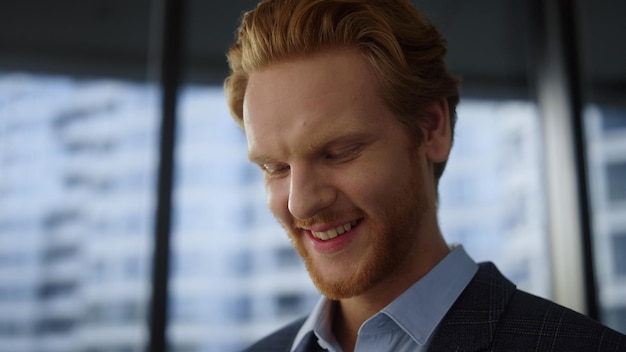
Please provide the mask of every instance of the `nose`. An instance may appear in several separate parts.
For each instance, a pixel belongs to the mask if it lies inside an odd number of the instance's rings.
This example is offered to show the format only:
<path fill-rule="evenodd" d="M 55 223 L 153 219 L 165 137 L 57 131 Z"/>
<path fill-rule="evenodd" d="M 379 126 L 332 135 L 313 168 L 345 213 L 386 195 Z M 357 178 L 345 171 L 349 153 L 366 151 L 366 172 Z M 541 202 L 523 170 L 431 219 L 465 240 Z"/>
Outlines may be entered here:
<path fill-rule="evenodd" d="M 288 208 L 290 212 L 295 218 L 302 219 L 310 218 L 320 211 L 328 207 L 334 203 L 336 199 L 336 191 L 325 175 L 313 166 L 299 165 L 292 165 L 290 171 L 290 189 L 288 201 Z"/>

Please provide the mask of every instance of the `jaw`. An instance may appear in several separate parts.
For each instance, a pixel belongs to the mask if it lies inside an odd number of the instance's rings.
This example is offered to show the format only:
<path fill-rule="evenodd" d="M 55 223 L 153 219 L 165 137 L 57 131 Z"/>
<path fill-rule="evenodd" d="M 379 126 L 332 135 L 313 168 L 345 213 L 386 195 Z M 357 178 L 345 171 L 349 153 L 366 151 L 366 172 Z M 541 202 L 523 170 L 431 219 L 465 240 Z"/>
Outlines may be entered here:
<path fill-rule="evenodd" d="M 329 298 L 335 300 L 353 296 L 356 288 L 358 292 L 363 290 L 362 283 L 363 269 L 367 267 L 365 263 L 367 259 L 372 257 L 371 248 L 367 248 L 369 241 L 362 219 L 356 226 L 349 231 L 330 240 L 324 241 L 317 239 L 308 231 L 302 230 L 290 232 L 290 238 L 295 248 L 302 258 L 313 282 L 320 292 Z"/>

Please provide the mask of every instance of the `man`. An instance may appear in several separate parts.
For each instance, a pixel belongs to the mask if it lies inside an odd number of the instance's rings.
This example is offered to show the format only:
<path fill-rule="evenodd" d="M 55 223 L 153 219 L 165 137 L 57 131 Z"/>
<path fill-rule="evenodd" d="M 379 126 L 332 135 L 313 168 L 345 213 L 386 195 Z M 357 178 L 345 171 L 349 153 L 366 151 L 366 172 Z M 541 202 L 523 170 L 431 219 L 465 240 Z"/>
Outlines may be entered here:
<path fill-rule="evenodd" d="M 444 62 L 446 43 L 434 27 L 426 22 L 408 0 L 268 0 L 243 16 L 237 41 L 227 54 L 232 73 L 224 83 L 233 116 L 246 132 L 250 158 L 264 173 L 269 207 L 288 234 L 323 297 L 309 317 L 296 322 L 252 346 L 249 351 L 463 351 L 467 350 L 518 351 L 626 351 L 626 337 L 567 309 L 517 290 L 491 263 L 475 264 L 460 247 L 449 249 L 439 229 L 436 215 L 437 185 L 450 151 L 455 121 L 455 109 L 459 99 L 458 81 L 449 75 Z"/>

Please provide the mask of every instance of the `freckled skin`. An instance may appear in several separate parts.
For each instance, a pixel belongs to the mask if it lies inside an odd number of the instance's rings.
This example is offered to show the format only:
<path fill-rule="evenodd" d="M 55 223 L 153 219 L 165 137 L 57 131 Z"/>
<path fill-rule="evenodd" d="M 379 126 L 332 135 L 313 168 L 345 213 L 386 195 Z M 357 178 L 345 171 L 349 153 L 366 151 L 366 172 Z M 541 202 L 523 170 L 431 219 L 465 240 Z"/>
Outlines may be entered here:
<path fill-rule="evenodd" d="M 354 50 L 336 50 L 282 62 L 250 75 L 244 103 L 244 124 L 251 160 L 264 169 L 268 204 L 271 211 L 286 231 L 304 261 L 313 280 L 320 291 L 331 299 L 340 300 L 339 317 L 345 321 L 335 327 L 354 330 L 351 326 L 363 321 L 390 302 L 426 273 L 449 252 L 437 225 L 435 201 L 436 196 L 433 163 L 446 160 L 450 146 L 447 104 L 437 101 L 428 112 L 433 117 L 424 130 L 425 140 L 418 146 L 407 130 L 382 101 L 376 79 L 363 57 Z M 316 252 L 313 240 L 305 229 L 327 225 L 336 226 L 358 221 L 352 240 L 338 251 L 327 253 Z"/>

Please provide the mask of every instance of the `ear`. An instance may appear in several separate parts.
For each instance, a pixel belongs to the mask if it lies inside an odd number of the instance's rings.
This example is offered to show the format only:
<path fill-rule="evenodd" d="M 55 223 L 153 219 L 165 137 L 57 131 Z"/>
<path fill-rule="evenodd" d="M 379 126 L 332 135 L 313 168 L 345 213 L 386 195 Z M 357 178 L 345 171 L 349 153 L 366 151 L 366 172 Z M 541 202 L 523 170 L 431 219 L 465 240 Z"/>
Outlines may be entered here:
<path fill-rule="evenodd" d="M 429 161 L 435 163 L 443 162 L 447 160 L 451 149 L 452 140 L 450 114 L 448 105 L 446 99 L 442 99 L 432 103 L 424 112 L 425 122 L 422 126 L 423 134 L 422 146 L 426 156 Z"/>

